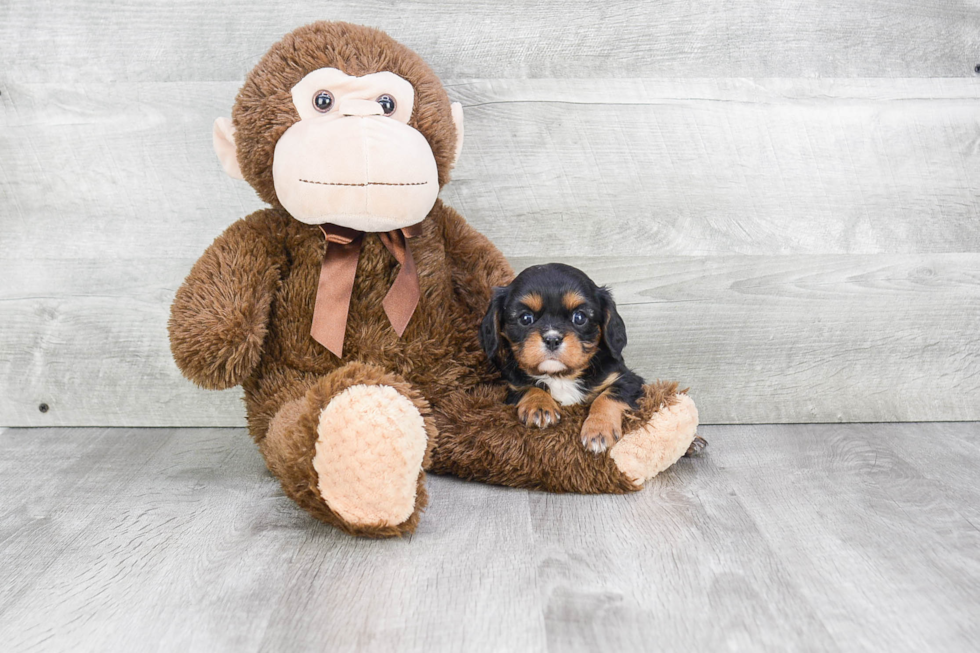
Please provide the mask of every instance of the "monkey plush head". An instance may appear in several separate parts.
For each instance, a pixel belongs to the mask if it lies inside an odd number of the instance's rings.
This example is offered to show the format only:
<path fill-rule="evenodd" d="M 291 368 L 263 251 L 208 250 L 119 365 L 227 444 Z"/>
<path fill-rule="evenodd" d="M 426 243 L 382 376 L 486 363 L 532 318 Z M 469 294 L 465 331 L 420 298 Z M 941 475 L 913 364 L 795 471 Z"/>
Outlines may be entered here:
<path fill-rule="evenodd" d="M 233 107 L 232 120 L 218 118 L 213 135 L 215 149 L 227 174 L 247 181 L 264 201 L 307 224 L 330 223 L 362 231 L 388 231 L 416 224 L 427 216 L 462 147 L 462 105 L 450 102 L 438 78 L 419 56 L 377 29 L 340 22 L 318 22 L 297 29 L 274 45 L 247 77 Z"/>

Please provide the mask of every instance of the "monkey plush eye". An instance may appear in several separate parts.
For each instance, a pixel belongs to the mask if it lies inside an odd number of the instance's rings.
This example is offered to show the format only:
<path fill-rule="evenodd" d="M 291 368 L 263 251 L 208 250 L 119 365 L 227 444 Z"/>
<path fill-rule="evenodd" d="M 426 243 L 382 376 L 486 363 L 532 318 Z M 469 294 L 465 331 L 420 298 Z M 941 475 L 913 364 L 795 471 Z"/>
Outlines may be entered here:
<path fill-rule="evenodd" d="M 518 319 L 519 323 L 523 326 L 527 326 L 531 325 L 534 321 L 534 315 L 529 312 L 521 313 Z"/>
<path fill-rule="evenodd" d="M 588 318 L 584 312 L 580 310 L 576 310 L 572 316 L 572 323 L 577 326 L 581 326 L 585 324 Z"/>
<path fill-rule="evenodd" d="M 321 90 L 314 95 L 313 102 L 315 109 L 321 113 L 325 113 L 329 111 L 333 104 L 333 96 L 329 91 Z"/>
<path fill-rule="evenodd" d="M 381 105 L 384 115 L 389 116 L 394 113 L 396 105 L 394 98 L 386 93 L 377 98 L 377 102 Z"/>

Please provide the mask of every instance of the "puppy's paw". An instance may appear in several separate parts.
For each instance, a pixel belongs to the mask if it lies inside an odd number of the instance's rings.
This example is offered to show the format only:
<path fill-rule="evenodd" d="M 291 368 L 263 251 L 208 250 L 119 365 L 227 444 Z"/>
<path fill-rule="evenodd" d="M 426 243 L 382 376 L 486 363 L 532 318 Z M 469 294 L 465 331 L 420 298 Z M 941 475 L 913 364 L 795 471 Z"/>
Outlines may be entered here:
<path fill-rule="evenodd" d="M 606 414 L 591 412 L 584 423 L 581 432 L 581 440 L 584 447 L 596 454 L 604 452 L 622 437 L 622 421 Z"/>
<path fill-rule="evenodd" d="M 558 405 L 550 394 L 541 389 L 535 388 L 525 394 L 518 403 L 518 416 L 522 423 L 528 426 L 533 426 L 544 428 L 559 422 L 561 417 Z"/>

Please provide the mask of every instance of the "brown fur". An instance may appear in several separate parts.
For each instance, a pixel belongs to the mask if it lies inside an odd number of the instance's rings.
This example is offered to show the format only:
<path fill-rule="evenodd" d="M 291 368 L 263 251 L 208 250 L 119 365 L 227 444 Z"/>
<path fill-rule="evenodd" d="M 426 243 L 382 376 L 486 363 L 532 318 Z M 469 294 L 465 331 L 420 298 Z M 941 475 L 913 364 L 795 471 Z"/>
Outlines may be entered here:
<path fill-rule="evenodd" d="M 597 350 L 598 340 L 594 342 L 582 341 L 572 333 L 566 333 L 563 339 L 563 345 L 562 354 L 558 359 L 563 363 L 572 371 L 580 371 L 586 368 Z"/>
<path fill-rule="evenodd" d="M 518 403 L 518 416 L 523 424 L 537 426 L 541 428 L 557 423 L 560 419 L 560 410 L 557 403 L 547 391 L 537 387 L 532 387 L 526 391 Z"/>
<path fill-rule="evenodd" d="M 594 441 L 602 442 L 603 450 L 608 448 L 621 438 L 623 433 L 622 428 L 623 415 L 630 408 L 626 403 L 612 398 L 607 390 L 598 396 L 591 404 L 588 415 L 582 427 L 581 436 L 586 445 Z"/>
<path fill-rule="evenodd" d="M 319 228 L 296 221 L 281 208 L 275 196 L 271 168 L 276 140 L 297 119 L 288 90 L 310 71 L 329 65 L 355 75 L 390 69 L 416 86 L 416 105 L 410 124 L 424 134 L 436 155 L 440 184 L 447 182 L 456 136 L 447 95 L 427 65 L 416 55 L 377 30 L 340 23 L 317 23 L 298 29 L 273 46 L 247 78 L 233 108 L 237 149 L 244 177 L 271 206 L 231 225 L 202 255 L 175 296 L 169 326 L 173 358 L 186 376 L 208 389 L 243 385 L 250 433 L 287 495 L 318 519 L 356 535 L 391 536 L 414 531 L 427 498 L 423 473 L 419 474 L 416 511 L 398 526 L 375 528 L 352 525 L 335 515 L 319 496 L 313 460 L 319 412 L 340 390 L 355 384 L 386 384 L 411 400 L 423 415 L 429 441 L 423 469 L 492 483 L 565 492 L 628 492 L 638 489 L 609 458 L 584 451 L 578 435 L 586 415 L 585 407 L 568 407 L 561 423 L 533 434 L 520 423 L 512 407 L 503 404 L 505 388 L 495 385 L 476 335 L 494 287 L 508 284 L 514 273 L 501 253 L 452 209 L 437 201 L 410 244 L 419 274 L 421 300 L 402 338 L 395 335 L 381 305 L 397 271 L 397 263 L 375 234 L 365 234 L 350 305 L 343 359 L 339 359 L 309 337 L 313 306 L 325 243 Z M 623 428 L 637 427 L 676 395 L 676 384 L 650 385 L 638 411 L 627 416 Z"/>
<path fill-rule="evenodd" d="M 584 405 L 562 406 L 562 422 L 545 429 L 528 429 L 522 426 L 513 407 L 504 404 L 506 389 L 500 386 L 480 386 L 469 392 L 454 394 L 433 411 L 439 436 L 429 473 L 452 474 L 468 480 L 556 492 L 595 493 L 627 493 L 641 489 L 623 475 L 607 455 L 598 456 L 582 447 L 579 432 L 589 409 Z M 628 433 L 643 425 L 662 407 L 677 402 L 677 383 L 658 382 L 647 385 L 638 410 L 625 413 L 623 421 L 623 432 Z M 464 421 L 458 418 L 463 415 L 469 416 Z"/>
<path fill-rule="evenodd" d="M 192 371 L 191 379 L 207 389 L 226 389 L 242 383 L 259 362 L 274 293 L 279 281 L 280 271 L 274 248 L 255 230 L 255 225 L 246 221 L 239 221 L 231 226 L 209 247 L 207 256 L 202 256 L 194 265 L 186 281 L 177 292 L 169 321 L 171 349 L 179 368 Z"/>
<path fill-rule="evenodd" d="M 564 307 L 571 311 L 585 303 L 585 298 L 577 292 L 573 291 L 569 291 L 563 295 L 562 300 Z"/>

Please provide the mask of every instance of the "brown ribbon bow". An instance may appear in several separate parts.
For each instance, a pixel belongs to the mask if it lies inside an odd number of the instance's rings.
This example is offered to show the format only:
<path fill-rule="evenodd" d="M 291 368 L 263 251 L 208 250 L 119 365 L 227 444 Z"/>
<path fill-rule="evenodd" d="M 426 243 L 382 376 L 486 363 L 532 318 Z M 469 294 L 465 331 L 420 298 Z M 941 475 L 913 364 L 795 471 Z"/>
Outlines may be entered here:
<path fill-rule="evenodd" d="M 331 224 L 321 224 L 321 229 L 328 243 L 321 267 L 310 336 L 338 357 L 342 356 L 346 325 L 360 250 L 365 232 Z M 407 326 L 419 301 L 420 291 L 418 276 L 414 260 L 407 241 L 421 233 L 421 223 L 389 232 L 377 232 L 380 240 L 402 266 L 382 303 L 393 329 L 400 337 Z"/>

